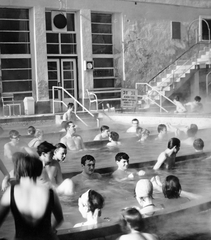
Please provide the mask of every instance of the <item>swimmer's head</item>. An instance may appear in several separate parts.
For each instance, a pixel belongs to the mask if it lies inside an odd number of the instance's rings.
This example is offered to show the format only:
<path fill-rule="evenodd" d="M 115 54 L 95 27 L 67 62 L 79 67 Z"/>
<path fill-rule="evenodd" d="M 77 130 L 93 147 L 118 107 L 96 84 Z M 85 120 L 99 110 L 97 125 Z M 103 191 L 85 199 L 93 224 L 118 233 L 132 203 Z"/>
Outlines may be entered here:
<path fill-rule="evenodd" d="M 43 169 L 43 165 L 41 161 L 36 157 L 34 156 L 30 156 L 27 154 L 19 152 L 15 152 L 12 157 L 14 165 L 14 173 L 16 177 L 17 180 L 20 180 L 21 177 L 27 177 L 32 178 L 35 182 L 38 176 L 39 177 L 41 174 Z"/>
<path fill-rule="evenodd" d="M 174 101 L 180 101 L 180 99 L 179 95 L 177 95 L 174 97 Z"/>
<path fill-rule="evenodd" d="M 101 214 L 101 209 L 103 208 L 104 204 L 104 199 L 101 194 L 93 190 L 89 190 L 87 191 L 79 197 L 78 202 L 79 210 L 83 218 L 87 218 L 88 211 L 92 213 L 92 215 L 97 214 L 96 218 L 100 216 Z"/>
<path fill-rule="evenodd" d="M 128 207 L 130 208 L 122 209 L 121 214 L 122 214 L 122 218 L 120 222 L 121 227 L 123 231 L 127 230 L 129 227 L 129 230 L 132 229 L 140 232 L 143 231 L 144 226 L 144 222 L 141 214 L 138 209 L 137 209 L 134 207 Z"/>
<path fill-rule="evenodd" d="M 116 132 L 112 132 L 114 131 L 110 132 L 110 136 L 109 136 L 111 140 L 116 141 L 120 140 L 119 139 L 119 134 Z"/>
<path fill-rule="evenodd" d="M 167 132 L 167 126 L 164 124 L 159 124 L 157 128 L 158 133 L 162 132 L 166 134 Z"/>
<path fill-rule="evenodd" d="M 139 120 L 135 118 L 133 119 L 132 120 L 132 126 L 137 128 L 139 124 Z"/>
<path fill-rule="evenodd" d="M 195 124 L 191 124 L 188 130 L 187 131 L 187 136 L 189 137 L 193 137 L 197 134 L 198 130 L 198 126 Z"/>
<path fill-rule="evenodd" d="M 73 110 L 74 108 L 74 104 L 72 103 L 68 103 L 67 108 Z"/>
<path fill-rule="evenodd" d="M 94 172 L 95 168 L 95 162 L 96 162 L 94 157 L 91 155 L 84 155 L 81 159 L 81 165 L 83 169 L 83 172 L 89 175 L 90 175 Z"/>
<path fill-rule="evenodd" d="M 176 176 L 170 175 L 168 176 L 167 176 L 163 185 L 162 186 L 164 196 L 169 199 L 178 198 L 180 197 L 181 190 L 182 190 L 179 180 Z"/>
<path fill-rule="evenodd" d="M 136 198 L 144 198 L 148 197 L 152 198 L 153 196 L 153 186 L 150 180 L 146 179 L 140 179 L 137 183 L 135 188 L 135 192 Z"/>
<path fill-rule="evenodd" d="M 67 148 L 63 143 L 59 143 L 55 145 L 56 150 L 55 148 L 54 153 L 54 157 L 53 157 L 55 160 L 64 162 L 64 161 L 66 157 L 67 152 Z"/>
<path fill-rule="evenodd" d="M 129 164 L 129 158 L 128 154 L 123 152 L 119 152 L 117 155 L 116 153 L 115 160 L 118 167 L 118 169 L 123 171 L 127 169 Z"/>
<path fill-rule="evenodd" d="M 141 136 L 143 128 L 141 127 L 137 127 L 136 132 L 136 136 L 139 136 L 137 137 Z"/>
<path fill-rule="evenodd" d="M 103 126 L 102 125 L 100 129 L 102 137 L 105 138 L 109 137 L 109 135 L 110 131 L 108 126 L 104 125 Z"/>
<path fill-rule="evenodd" d="M 39 129 L 36 129 L 36 131 L 34 135 L 36 138 L 42 139 L 44 133 L 43 130 Z"/>
<path fill-rule="evenodd" d="M 36 131 L 36 130 L 34 126 L 29 126 L 28 129 L 27 133 L 29 134 L 27 135 L 34 136 Z"/>
<path fill-rule="evenodd" d="M 171 149 L 175 147 L 175 152 L 177 153 L 180 149 L 180 140 L 177 138 L 171 138 L 168 143 L 167 148 Z"/>
<path fill-rule="evenodd" d="M 201 101 L 201 97 L 199 96 L 197 96 L 193 99 L 197 102 L 200 102 Z"/>
<path fill-rule="evenodd" d="M 39 144 L 37 148 L 37 152 L 40 158 L 45 164 L 51 162 L 52 160 L 55 148 L 55 146 L 50 143 L 46 141 L 45 141 L 40 144 Z"/>
<path fill-rule="evenodd" d="M 200 138 L 198 138 L 194 140 L 193 145 L 194 149 L 197 151 L 203 151 L 204 145 L 204 141 Z"/>
<path fill-rule="evenodd" d="M 9 134 L 11 141 L 19 142 L 20 138 L 21 135 L 20 135 L 18 131 L 14 130 L 11 130 L 9 133 Z"/>
<path fill-rule="evenodd" d="M 147 129 L 143 129 L 141 135 L 141 140 L 143 141 L 147 139 L 150 133 L 151 132 Z"/>
<path fill-rule="evenodd" d="M 66 132 L 70 133 L 70 134 L 75 132 L 76 131 L 76 127 L 74 123 L 71 121 L 67 121 L 66 123 L 65 121 L 64 127 L 66 131 Z"/>

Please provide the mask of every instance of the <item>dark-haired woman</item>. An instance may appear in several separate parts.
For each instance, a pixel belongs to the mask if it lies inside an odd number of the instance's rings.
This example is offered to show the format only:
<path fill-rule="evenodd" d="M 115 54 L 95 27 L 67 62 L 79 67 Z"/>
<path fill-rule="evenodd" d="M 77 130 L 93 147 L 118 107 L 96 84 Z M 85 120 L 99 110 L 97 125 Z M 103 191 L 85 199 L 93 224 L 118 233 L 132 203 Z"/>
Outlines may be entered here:
<path fill-rule="evenodd" d="M 0 211 L 0 226 L 4 220 L 4 219 L 11 209 L 15 222 L 15 227 L 16 231 L 15 235 L 15 239 L 20 240 L 43 240 L 47 239 L 50 240 L 54 240 L 58 239 L 55 233 L 55 229 L 60 225 L 63 220 L 63 216 L 61 206 L 58 199 L 57 195 L 50 189 L 40 185 L 36 181 L 41 174 L 43 167 L 42 162 L 38 158 L 29 156 L 22 153 L 16 153 L 15 157 L 14 166 L 14 172 L 16 179 L 18 183 L 10 186 L 3 195 L 1 200 Z M 51 216 L 53 212 L 55 219 L 51 226 Z"/>
<path fill-rule="evenodd" d="M 167 148 L 166 150 L 159 154 L 157 161 L 153 168 L 154 170 L 163 169 L 168 169 L 168 170 L 173 168 L 175 164 L 175 161 L 176 155 L 178 152 L 180 148 L 180 140 L 177 138 L 171 138 L 168 143 Z"/>
<path fill-rule="evenodd" d="M 122 213 L 122 218 L 120 222 L 122 229 L 122 230 L 127 232 L 127 234 L 120 236 L 118 240 L 156 240 L 158 239 L 156 235 L 142 232 L 144 227 L 144 225 L 142 217 L 140 213 L 136 208 L 133 207 L 125 209 Z"/>

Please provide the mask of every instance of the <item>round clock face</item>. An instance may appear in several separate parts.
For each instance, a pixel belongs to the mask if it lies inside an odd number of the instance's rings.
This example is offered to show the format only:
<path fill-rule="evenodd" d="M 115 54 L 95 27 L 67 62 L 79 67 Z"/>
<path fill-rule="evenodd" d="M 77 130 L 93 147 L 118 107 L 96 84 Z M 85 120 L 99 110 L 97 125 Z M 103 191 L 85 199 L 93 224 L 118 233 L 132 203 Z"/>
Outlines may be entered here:
<path fill-rule="evenodd" d="M 87 69 L 92 69 L 93 68 L 93 64 L 91 63 L 87 63 Z"/>

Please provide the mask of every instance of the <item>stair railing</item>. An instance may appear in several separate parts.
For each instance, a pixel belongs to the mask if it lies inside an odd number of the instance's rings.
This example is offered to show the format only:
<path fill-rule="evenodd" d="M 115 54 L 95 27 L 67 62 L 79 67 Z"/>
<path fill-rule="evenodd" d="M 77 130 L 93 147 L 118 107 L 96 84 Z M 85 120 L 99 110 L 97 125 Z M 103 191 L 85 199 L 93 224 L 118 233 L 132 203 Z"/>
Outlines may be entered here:
<path fill-rule="evenodd" d="M 74 102 L 74 107 L 76 104 L 76 103 L 80 106 L 82 107 L 83 111 L 87 112 L 89 115 L 95 119 L 95 116 L 85 107 L 73 96 L 65 89 L 63 87 L 59 86 L 53 86 L 52 89 L 53 106 L 53 114 L 55 114 L 55 103 L 58 102 L 56 103 L 61 103 L 65 106 L 67 107 L 67 104 L 62 100 L 55 99 L 55 90 L 60 90 L 67 94 Z M 76 106 L 74 109 L 76 118 L 81 121 L 84 125 L 88 126 L 88 124 L 81 119 L 77 114 L 76 110 Z M 96 119 L 97 123 L 97 127 L 99 127 L 99 120 L 98 118 Z"/>
<path fill-rule="evenodd" d="M 211 73 L 211 71 L 209 71 L 206 75 L 206 96 L 208 101 L 209 97 L 209 85 L 211 84 L 211 80 L 210 82 L 209 78 L 210 80 L 209 76 Z"/>
<path fill-rule="evenodd" d="M 160 100 L 160 104 L 159 104 L 146 93 L 147 94 L 139 95 L 138 93 L 138 97 L 142 97 L 144 96 L 148 99 L 154 104 L 155 104 L 160 108 L 160 112 L 162 112 L 162 110 L 166 112 L 167 112 L 169 111 L 165 109 L 162 105 L 162 97 L 169 101 L 170 102 L 174 105 L 176 106 L 174 102 L 163 94 L 158 90 L 151 86 L 150 84 L 146 83 L 139 83 L 139 82 L 135 84 L 135 87 L 138 91 L 138 85 L 146 86 L 147 88 L 151 89 L 152 92 L 156 92 L 160 97 L 159 96 Z"/>

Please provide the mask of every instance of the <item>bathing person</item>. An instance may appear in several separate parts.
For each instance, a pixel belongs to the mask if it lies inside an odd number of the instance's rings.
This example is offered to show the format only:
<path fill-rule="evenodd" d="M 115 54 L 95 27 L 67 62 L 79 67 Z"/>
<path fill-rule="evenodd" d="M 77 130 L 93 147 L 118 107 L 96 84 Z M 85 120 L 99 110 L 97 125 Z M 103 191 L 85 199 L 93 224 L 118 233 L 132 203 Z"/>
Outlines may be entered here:
<path fill-rule="evenodd" d="M 61 138 L 60 142 L 67 146 L 67 149 L 71 151 L 85 150 L 83 149 L 85 149 L 82 137 L 80 135 L 76 134 L 76 128 L 73 122 L 71 121 L 67 121 L 65 125 L 66 134 L 65 136 Z"/>
<path fill-rule="evenodd" d="M 31 155 L 35 154 L 36 153 L 23 142 L 20 141 L 20 136 L 19 132 L 15 130 L 11 130 L 9 133 L 10 141 L 4 145 L 4 154 L 5 160 L 12 160 L 12 157 L 13 153 L 18 152 L 23 152 L 27 153 Z"/>
<path fill-rule="evenodd" d="M 193 145 L 193 146 L 195 150 L 195 152 L 203 152 L 204 145 L 204 141 L 200 138 L 198 138 L 194 140 Z"/>
<path fill-rule="evenodd" d="M 2 160 L 0 158 L 0 170 L 4 176 L 4 178 L 1 185 L 2 187 L 2 191 L 5 191 L 8 186 L 10 185 L 9 181 L 10 179 L 10 175 L 4 164 Z"/>
<path fill-rule="evenodd" d="M 67 152 L 67 148 L 64 144 L 60 143 L 59 143 L 55 145 L 54 156 L 53 154 L 53 159 L 58 161 L 58 162 L 62 161 L 60 162 L 64 162 L 66 157 Z"/>
<path fill-rule="evenodd" d="M 201 97 L 199 96 L 197 96 L 195 97 L 193 102 L 189 102 L 184 105 L 190 107 L 190 112 L 195 113 L 199 113 L 203 111 L 203 106 L 201 102 Z"/>
<path fill-rule="evenodd" d="M 156 206 L 155 205 L 153 202 L 153 186 L 150 180 L 146 179 L 140 179 L 137 183 L 135 189 L 135 196 L 138 202 L 141 207 L 140 212 L 144 217 L 152 216 L 155 212 L 156 211 L 162 210 L 164 208 L 160 205 Z"/>
<path fill-rule="evenodd" d="M 88 221 L 80 223 L 78 223 L 73 227 L 79 227 L 96 224 L 99 222 L 99 219 L 98 219 L 101 215 L 101 209 L 103 208 L 104 204 L 104 199 L 101 194 L 93 190 L 90 189 L 84 193 L 80 196 L 78 200 L 78 204 L 79 210 L 83 218 L 84 218 Z"/>
<path fill-rule="evenodd" d="M 128 128 L 126 132 L 129 133 L 136 133 L 136 131 L 139 126 L 139 120 L 135 118 L 136 119 L 132 119 L 132 125 L 129 129 Z"/>
<path fill-rule="evenodd" d="M 126 230 L 128 233 L 119 237 L 118 240 L 158 240 L 158 238 L 156 235 L 142 232 L 144 228 L 144 222 L 141 214 L 136 208 L 132 207 L 124 209 L 123 208 L 122 214 L 122 218 L 120 222 L 121 227 L 124 232 Z"/>
<path fill-rule="evenodd" d="M 104 140 L 108 138 L 109 136 L 110 131 L 108 126 L 104 125 L 100 128 L 101 133 L 99 133 L 99 134 L 95 136 L 94 141 Z"/>
<path fill-rule="evenodd" d="M 185 113 L 187 111 L 185 107 L 180 101 L 180 98 L 177 94 L 174 98 L 173 102 L 174 102 L 176 106 L 176 111 L 175 109 L 174 113 Z"/>
<path fill-rule="evenodd" d="M 41 177 L 39 179 L 42 184 L 48 184 L 46 185 L 54 189 L 55 189 L 58 194 L 67 195 L 73 195 L 74 193 L 73 187 L 73 183 L 71 179 L 65 179 L 63 182 L 63 179 L 60 165 L 58 161 L 53 159 L 54 151 L 55 153 L 55 148 L 52 144 L 47 142 L 48 141 L 43 141 L 37 148 L 37 150 L 39 157 L 43 164 L 43 168 Z"/>
<path fill-rule="evenodd" d="M 36 130 L 34 126 L 29 126 L 27 132 L 28 135 L 34 137 Z"/>
<path fill-rule="evenodd" d="M 158 136 L 154 139 L 157 140 L 166 140 L 168 136 L 167 131 L 167 126 L 164 124 L 159 124 L 157 128 L 158 134 Z"/>
<path fill-rule="evenodd" d="M 63 221 L 63 216 L 61 206 L 58 198 L 55 192 L 45 187 L 38 184 L 36 180 L 40 175 L 42 171 L 43 166 L 41 161 L 37 158 L 33 156 L 22 154 L 22 158 L 19 158 L 15 165 L 15 174 L 18 181 L 15 185 L 11 185 L 6 191 L 3 195 L 1 199 L 0 212 L 0 226 L 11 209 L 15 222 L 15 239 L 36 239 L 43 240 L 50 239 L 54 240 L 58 239 L 56 235 L 55 230 Z M 54 220 L 52 225 L 51 223 L 51 217 L 52 213 L 54 216 Z"/>
<path fill-rule="evenodd" d="M 185 144 L 191 146 L 192 146 L 194 141 L 196 137 L 196 135 L 198 131 L 198 126 L 195 124 L 191 124 L 189 128 L 188 128 L 186 133 L 187 137 L 187 138 L 181 141 L 182 145 Z"/>
<path fill-rule="evenodd" d="M 108 147 L 115 147 L 121 145 L 121 142 L 117 140 L 119 140 L 119 134 L 116 132 L 112 132 L 114 131 L 110 132 L 109 139 L 110 142 L 108 143 L 107 144 Z"/>
<path fill-rule="evenodd" d="M 157 170 L 161 168 L 164 169 L 168 169 L 168 170 L 173 168 L 175 164 L 175 161 L 176 155 L 178 152 L 180 148 L 180 140 L 177 138 L 171 138 L 168 143 L 167 148 L 166 150 L 159 154 L 157 161 L 153 168 L 155 170 Z"/>
<path fill-rule="evenodd" d="M 146 129 L 142 129 L 142 133 L 141 131 L 139 138 L 140 137 L 138 141 L 139 142 L 143 142 L 147 140 L 149 136 L 150 132 L 150 131 Z"/>
<path fill-rule="evenodd" d="M 43 130 L 37 129 L 36 130 L 35 135 L 34 133 L 35 138 L 32 139 L 28 144 L 29 147 L 32 148 L 37 148 L 37 147 L 43 140 L 43 134 L 44 134 Z"/>
<path fill-rule="evenodd" d="M 140 138 L 143 130 L 143 128 L 139 126 L 138 128 L 137 126 L 136 132 L 136 136 Z"/>
<path fill-rule="evenodd" d="M 135 175 L 142 176 L 145 174 L 145 171 L 141 170 L 139 172 L 135 172 L 131 170 L 128 170 L 129 162 L 129 158 L 128 154 L 123 152 L 119 152 L 115 157 L 115 161 L 117 165 L 117 170 L 112 173 L 112 177 L 117 181 L 132 180 L 135 178 Z"/>
<path fill-rule="evenodd" d="M 63 121 L 75 121 L 76 119 L 76 117 L 74 111 L 74 104 L 72 103 L 68 103 L 67 107 L 67 111 L 63 114 Z"/>
<path fill-rule="evenodd" d="M 94 157 L 90 155 L 84 155 L 81 159 L 81 166 L 83 170 L 82 173 L 78 174 L 70 179 L 72 180 L 72 181 L 74 185 L 74 189 L 77 190 L 81 187 L 87 182 L 84 181 L 91 180 L 95 180 L 100 179 L 103 177 L 98 173 L 94 172 L 95 168 L 95 162 L 96 162 Z"/>

